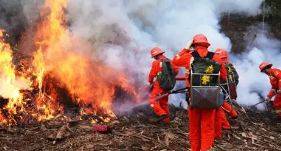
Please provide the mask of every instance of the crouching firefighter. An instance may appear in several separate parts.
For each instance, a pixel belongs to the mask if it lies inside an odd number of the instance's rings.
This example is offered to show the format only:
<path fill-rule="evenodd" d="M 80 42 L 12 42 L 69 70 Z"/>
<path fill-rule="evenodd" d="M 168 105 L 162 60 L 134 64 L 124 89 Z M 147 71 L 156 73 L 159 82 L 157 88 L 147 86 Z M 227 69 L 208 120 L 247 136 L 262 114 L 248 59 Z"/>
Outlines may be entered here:
<path fill-rule="evenodd" d="M 278 111 L 279 116 L 281 116 L 281 71 L 280 69 L 272 68 L 272 64 L 271 64 L 264 62 L 259 65 L 260 71 L 264 73 L 269 76 L 270 82 L 272 87 L 265 100 L 268 102 L 270 102 L 272 97 L 275 96 L 275 98 L 273 102 L 273 106 L 276 111 Z"/>
<path fill-rule="evenodd" d="M 215 121 L 215 117 L 216 109 L 220 107 L 218 100 L 212 100 L 213 96 L 218 96 L 219 90 L 219 79 L 225 82 L 226 78 L 226 70 L 224 66 L 223 62 L 217 54 L 208 51 L 207 49 L 210 45 L 205 35 L 201 34 L 196 34 L 193 38 L 186 46 L 182 51 L 177 54 L 173 60 L 173 62 L 176 66 L 185 67 L 186 71 L 185 75 L 187 87 L 190 87 L 190 94 L 191 98 L 188 103 L 189 129 L 189 137 L 192 151 L 204 151 L 210 149 L 214 144 Z M 200 89 L 200 86 L 193 90 L 193 85 L 204 85 L 208 87 L 213 84 L 210 83 L 215 83 L 212 90 L 208 89 L 206 92 L 204 89 Z M 209 107 L 209 101 L 215 102 L 215 107 L 213 106 Z M 195 76 L 197 75 L 192 73 L 203 73 L 207 75 Z M 217 78 L 210 77 L 215 74 Z M 200 101 L 196 102 L 197 99 L 200 99 Z M 204 92 L 204 98 L 202 96 Z"/>
<path fill-rule="evenodd" d="M 166 53 L 160 49 L 161 48 L 156 47 L 151 50 L 151 57 L 155 59 L 152 64 L 152 67 L 149 74 L 148 81 L 151 85 L 153 88 L 152 92 L 150 93 L 148 101 L 154 112 L 159 116 L 157 122 L 163 121 L 167 123 L 171 122 L 170 121 L 169 112 L 168 98 L 168 94 L 167 96 L 157 100 L 153 99 L 158 95 L 162 95 L 161 94 L 167 93 L 171 90 L 172 90 L 175 85 L 176 81 L 175 79 L 176 73 L 177 75 L 179 71 L 177 67 L 172 64 L 173 63 L 162 54 Z M 153 82 L 155 77 L 156 78 L 155 82 Z"/>
<path fill-rule="evenodd" d="M 239 81 L 238 80 L 239 77 L 237 72 L 233 65 L 228 60 L 228 54 L 226 50 L 222 48 L 219 48 L 214 52 L 219 55 L 221 59 L 224 63 L 227 73 L 227 80 L 226 82 L 222 82 L 221 84 L 224 94 L 225 97 L 224 98 L 225 100 L 220 108 L 217 110 L 215 120 L 215 139 L 221 139 L 221 133 L 222 129 L 230 129 L 231 127 L 225 115 L 224 110 L 231 118 L 236 119 L 238 116 L 237 112 L 228 104 L 226 100 L 229 100 L 230 102 L 237 98 L 236 87 Z"/>

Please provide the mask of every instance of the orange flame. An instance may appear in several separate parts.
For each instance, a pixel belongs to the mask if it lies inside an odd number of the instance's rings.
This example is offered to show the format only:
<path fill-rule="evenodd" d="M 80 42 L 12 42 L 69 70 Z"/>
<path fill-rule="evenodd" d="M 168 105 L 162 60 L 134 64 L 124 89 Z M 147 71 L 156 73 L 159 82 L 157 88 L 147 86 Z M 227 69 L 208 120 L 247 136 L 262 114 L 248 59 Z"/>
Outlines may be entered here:
<path fill-rule="evenodd" d="M 135 89 L 131 86 L 129 81 L 125 77 L 125 75 L 119 73 L 110 67 L 105 65 L 102 61 L 98 60 L 93 61 L 89 56 L 83 55 L 79 52 L 88 51 L 86 46 L 90 44 L 85 41 L 74 36 L 69 33 L 64 24 L 65 18 L 63 10 L 67 7 L 67 0 L 47 0 L 44 6 L 45 8 L 49 8 L 51 13 L 46 18 L 41 25 L 39 30 L 37 32 L 37 43 L 40 50 L 36 53 L 34 58 L 42 58 L 36 61 L 34 65 L 39 71 L 43 70 L 51 74 L 64 84 L 73 96 L 73 98 L 78 97 L 78 99 L 73 99 L 79 104 L 91 105 L 95 108 L 103 109 L 109 117 L 116 117 L 112 111 L 112 102 L 115 92 L 115 86 L 119 85 L 124 89 L 134 95 L 137 95 Z M 83 43 L 86 50 L 75 50 L 75 44 L 80 45 Z M 43 52 L 44 57 L 40 56 L 35 56 L 38 55 L 42 55 L 41 52 Z M 44 78 L 39 74 L 38 79 Z M 92 114 L 96 111 L 93 109 Z M 45 48 L 42 51 L 41 48 Z"/>
<path fill-rule="evenodd" d="M 37 113 L 32 115 L 40 121 L 52 118 L 59 112 L 64 110 L 61 100 L 57 98 L 58 92 L 51 86 L 51 92 L 45 92 L 45 88 L 48 82 L 45 77 L 49 74 L 58 81 L 57 84 L 66 88 L 71 95 L 73 103 L 83 106 L 92 106 L 89 108 L 81 108 L 80 113 L 83 114 L 97 114 L 97 112 L 101 112 L 106 115 L 100 118 L 105 122 L 107 122 L 116 117 L 112 110 L 112 102 L 114 98 L 116 86 L 120 87 L 127 92 L 135 96 L 137 101 L 140 101 L 136 91 L 126 76 L 122 73 L 105 64 L 102 60 L 93 59 L 92 45 L 86 40 L 82 39 L 68 31 L 65 22 L 66 20 L 64 11 L 67 7 L 68 0 L 46 0 L 41 12 L 43 20 L 38 26 L 35 37 L 37 50 L 33 56 L 33 73 L 37 77 L 35 81 L 39 89 L 39 92 L 36 98 Z M 12 58 L 10 46 L 0 41 L 0 48 L 9 49 L 6 51 L 0 51 L 0 71 L 5 74 L 5 80 L 7 89 L 7 98 L 11 98 L 8 103 L 7 108 L 14 114 L 18 113 L 16 106 L 20 106 L 23 111 L 25 102 L 22 101 L 23 97 L 18 88 L 13 85 L 15 81 L 15 75 L 13 66 L 11 64 Z M 0 32 L 0 37 L 3 36 L 3 32 Z M 0 115 L 0 120 L 4 117 Z"/>
<path fill-rule="evenodd" d="M 18 112 L 23 111 L 23 106 L 26 102 L 23 102 L 23 97 L 20 93 L 20 89 L 24 87 L 28 88 L 31 82 L 28 80 L 22 77 L 17 78 L 15 73 L 14 66 L 12 63 L 12 52 L 11 48 L 9 44 L 4 42 L 3 38 L 4 34 L 4 30 L 0 30 L 0 49 L 1 47 L 0 54 L 0 96 L 7 98 L 9 98 L 7 105 L 2 109 L 6 109 L 9 113 L 8 117 L 14 115 L 12 114 L 17 114 Z M 6 121 L 0 120 L 5 123 Z M 16 121 L 10 121 L 13 123 Z M 0 115 L 2 118 L 4 117 Z"/>

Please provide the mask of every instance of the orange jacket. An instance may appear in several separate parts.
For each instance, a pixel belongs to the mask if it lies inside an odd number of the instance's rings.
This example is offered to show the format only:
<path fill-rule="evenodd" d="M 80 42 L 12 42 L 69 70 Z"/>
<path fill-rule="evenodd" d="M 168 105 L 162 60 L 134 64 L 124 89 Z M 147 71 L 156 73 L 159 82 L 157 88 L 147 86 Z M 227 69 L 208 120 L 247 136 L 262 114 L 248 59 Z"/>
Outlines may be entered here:
<path fill-rule="evenodd" d="M 272 87 L 271 91 L 268 93 L 267 97 L 271 98 L 272 97 L 276 94 L 276 90 L 281 90 L 281 70 L 275 68 L 271 68 L 273 69 L 270 69 L 270 77 L 269 75 L 271 85 Z"/>
<path fill-rule="evenodd" d="M 190 85 L 188 77 L 189 77 L 189 72 L 191 68 L 191 61 L 193 57 L 189 52 L 187 49 L 183 49 L 180 53 L 179 52 L 173 60 L 173 63 L 178 66 L 187 68 L 186 69 L 186 74 L 185 72 L 187 86 L 189 87 Z M 225 66 L 223 62 L 219 56 L 218 54 L 214 54 L 213 60 L 221 64 L 222 65 L 220 71 L 220 77 L 222 81 L 226 81 L 227 76 L 227 72 L 225 68 Z M 208 52 L 207 48 L 198 46 L 200 47 L 195 48 L 197 49 L 196 50 L 202 58 L 206 56 Z"/>
<path fill-rule="evenodd" d="M 193 56 L 189 53 L 187 49 L 184 48 L 184 49 L 175 56 L 173 60 L 173 64 L 180 67 L 185 67 L 186 69 L 185 75 L 186 81 L 187 88 L 188 87 L 190 87 L 189 78 L 188 80 L 189 74 L 189 69 L 191 68 L 191 64 L 190 61 Z"/>
<path fill-rule="evenodd" d="M 157 73 L 162 71 L 162 64 L 160 60 L 155 60 L 154 62 L 153 60 L 152 67 L 149 74 L 148 81 L 150 83 L 152 83 L 154 78 L 157 76 Z M 172 67 L 174 70 L 175 74 L 178 74 L 179 70 L 177 66 L 175 66 L 171 60 L 170 60 Z M 165 59 L 167 58 L 163 55 L 161 55 L 160 54 L 159 59 Z"/>

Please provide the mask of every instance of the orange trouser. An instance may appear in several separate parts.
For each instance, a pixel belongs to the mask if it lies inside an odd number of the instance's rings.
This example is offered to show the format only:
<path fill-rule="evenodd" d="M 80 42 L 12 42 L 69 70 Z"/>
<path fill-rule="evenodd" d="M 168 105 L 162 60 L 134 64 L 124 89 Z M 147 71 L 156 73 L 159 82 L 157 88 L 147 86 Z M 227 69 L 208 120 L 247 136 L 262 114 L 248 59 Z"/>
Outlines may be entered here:
<path fill-rule="evenodd" d="M 221 135 L 222 129 L 230 129 L 231 127 L 228 121 L 222 108 L 221 106 L 216 112 L 215 123 L 215 131 L 214 135 L 215 139 L 221 139 Z"/>
<path fill-rule="evenodd" d="M 231 128 L 230 124 L 227 119 L 224 112 L 223 113 L 222 115 L 221 113 L 221 119 L 222 129 L 230 129 Z"/>
<path fill-rule="evenodd" d="M 216 109 L 190 109 L 188 106 L 189 124 L 189 137 L 192 151 L 204 151 L 209 149 L 213 146 L 214 142 L 215 122 L 215 115 Z"/>
<path fill-rule="evenodd" d="M 277 94 L 273 102 L 274 109 L 277 110 L 281 110 L 281 94 Z M 278 115 L 281 116 L 281 112 L 279 112 Z"/>
<path fill-rule="evenodd" d="M 231 107 L 227 102 L 224 102 L 222 106 L 222 107 L 219 108 L 216 113 L 215 122 L 215 134 L 214 134 L 216 139 L 220 139 L 221 137 L 221 133 L 222 129 L 230 129 L 231 127 L 225 115 L 224 111 L 230 115 L 230 116 L 234 118 L 238 116 L 237 112 L 233 109 Z"/>
<path fill-rule="evenodd" d="M 170 91 L 167 91 L 167 92 L 160 89 L 161 88 L 156 87 L 156 89 L 155 87 L 149 96 L 149 99 L 148 100 L 150 105 L 155 113 L 159 116 L 163 115 L 167 115 L 169 116 L 162 121 L 167 122 L 171 121 L 170 120 L 169 113 L 168 96 L 162 98 L 157 100 L 153 100 L 153 98 L 157 95 L 161 93 L 166 93 Z"/>
<path fill-rule="evenodd" d="M 222 123 L 223 116 L 225 117 L 223 109 L 221 107 L 216 111 L 215 118 L 215 131 L 214 135 L 215 139 L 221 139 Z"/>

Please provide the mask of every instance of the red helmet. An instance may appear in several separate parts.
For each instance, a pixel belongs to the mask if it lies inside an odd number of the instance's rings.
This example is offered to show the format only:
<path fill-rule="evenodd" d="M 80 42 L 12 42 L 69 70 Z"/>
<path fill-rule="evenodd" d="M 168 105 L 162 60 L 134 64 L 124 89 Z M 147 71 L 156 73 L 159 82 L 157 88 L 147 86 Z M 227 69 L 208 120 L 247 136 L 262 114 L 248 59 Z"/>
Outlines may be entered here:
<path fill-rule="evenodd" d="M 270 67 L 271 68 L 273 64 L 265 63 L 267 62 L 263 62 L 259 65 L 260 71 L 261 73 L 266 67 Z"/>
<path fill-rule="evenodd" d="M 161 48 L 155 47 L 151 50 L 151 56 L 152 58 L 160 54 L 166 53 L 160 49 Z"/>
<path fill-rule="evenodd" d="M 216 49 L 215 53 L 219 54 L 219 55 L 221 59 L 226 58 L 227 60 L 228 56 L 228 53 L 225 49 L 221 48 L 217 48 L 219 49 Z"/>
<path fill-rule="evenodd" d="M 193 44 L 197 44 L 208 47 L 211 45 L 209 44 L 206 36 L 202 34 L 198 34 L 194 36 L 193 40 Z"/>

